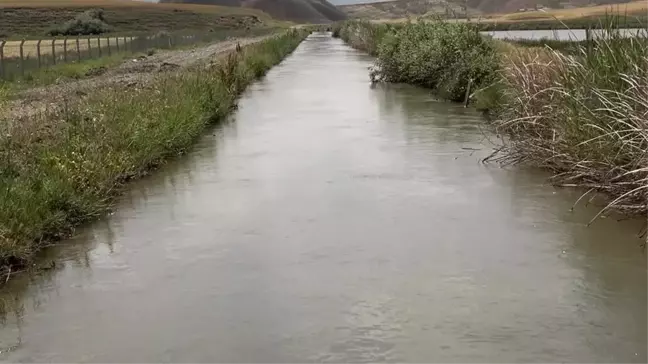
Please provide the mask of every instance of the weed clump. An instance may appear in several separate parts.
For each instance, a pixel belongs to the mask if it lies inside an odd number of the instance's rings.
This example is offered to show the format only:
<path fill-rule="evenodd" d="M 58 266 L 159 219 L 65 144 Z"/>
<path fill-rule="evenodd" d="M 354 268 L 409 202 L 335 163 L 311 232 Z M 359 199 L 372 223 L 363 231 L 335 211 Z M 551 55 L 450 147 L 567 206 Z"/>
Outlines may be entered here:
<path fill-rule="evenodd" d="M 84 12 L 78 15 L 73 19 L 68 21 L 63 24 L 48 31 L 48 35 L 53 36 L 57 36 L 66 35 L 70 36 L 81 35 L 96 35 L 105 33 L 111 31 L 111 27 L 105 22 L 103 9 L 93 9 Z"/>

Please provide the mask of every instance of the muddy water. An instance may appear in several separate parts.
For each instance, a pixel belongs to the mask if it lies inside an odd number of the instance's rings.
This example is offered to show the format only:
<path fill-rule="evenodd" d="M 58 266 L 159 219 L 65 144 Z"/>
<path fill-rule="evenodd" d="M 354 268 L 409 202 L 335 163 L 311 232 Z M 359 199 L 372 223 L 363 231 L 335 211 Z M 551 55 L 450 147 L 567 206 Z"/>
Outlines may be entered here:
<path fill-rule="evenodd" d="M 28 362 L 265 362 L 344 361 L 469 362 L 642 362 L 646 362 L 646 257 L 639 247 L 640 221 L 617 221 L 610 216 L 589 227 L 584 226 L 597 210 L 583 207 L 568 211 L 577 194 L 542 186 L 546 176 L 522 170 L 506 170 L 478 163 L 490 150 L 479 127 L 484 124 L 476 112 L 434 100 L 426 91 L 408 87 L 370 87 L 366 71 L 372 60 L 323 34 L 308 38 L 290 58 L 247 91 L 231 121 L 210 132 L 190 154 L 133 186 L 109 217 L 82 230 L 76 238 L 46 252 L 43 262 L 57 262 L 39 275 L 11 280 L 0 301 L 6 313 L 0 336 L 4 360 Z"/>

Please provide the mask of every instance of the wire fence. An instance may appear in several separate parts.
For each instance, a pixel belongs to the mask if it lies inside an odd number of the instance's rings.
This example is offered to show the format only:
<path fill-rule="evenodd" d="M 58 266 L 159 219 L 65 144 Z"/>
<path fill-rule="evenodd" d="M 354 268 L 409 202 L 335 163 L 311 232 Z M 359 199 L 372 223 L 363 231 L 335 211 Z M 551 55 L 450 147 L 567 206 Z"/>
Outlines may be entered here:
<path fill-rule="evenodd" d="M 77 62 L 120 54 L 137 53 L 146 52 L 153 49 L 170 49 L 204 43 L 220 41 L 231 38 L 257 36 L 271 33 L 271 29 L 263 28 L 253 29 L 227 30 L 198 33 L 176 33 L 160 32 L 153 34 L 142 34 L 127 36 L 107 36 L 50 38 L 46 39 L 12 41 L 0 40 L 0 80 L 10 81 L 22 78 L 31 72 L 61 64 Z"/>

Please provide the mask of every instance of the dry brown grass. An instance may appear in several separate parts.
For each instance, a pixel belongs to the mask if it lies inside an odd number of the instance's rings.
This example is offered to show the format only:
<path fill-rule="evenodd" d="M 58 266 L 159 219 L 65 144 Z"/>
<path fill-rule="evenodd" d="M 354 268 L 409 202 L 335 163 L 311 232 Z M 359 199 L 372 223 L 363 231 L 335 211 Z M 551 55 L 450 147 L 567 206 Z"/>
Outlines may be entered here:
<path fill-rule="evenodd" d="M 265 13 L 255 9 L 219 6 L 186 4 L 160 4 L 136 1 L 122 0 L 0 0 L 0 38 L 7 37 L 15 39 L 23 37 L 34 38 L 43 37 L 48 31 L 66 22 L 88 9 L 99 8 L 104 10 L 105 21 L 112 29 L 112 33 L 131 34 L 138 32 L 176 31 L 189 30 L 200 31 L 227 29 L 239 29 L 263 25 L 276 26 L 280 24 Z"/>
<path fill-rule="evenodd" d="M 269 15 L 259 10 L 247 8 L 230 7 L 210 5 L 185 4 L 169 3 L 160 4 L 141 1 L 125 0 L 17 0 L 0 0 L 0 8 L 15 8 L 19 7 L 44 8 L 94 7 L 107 8 L 130 8 L 134 10 L 162 10 L 173 11 L 174 9 L 179 10 L 191 11 L 199 13 L 204 13 L 228 15 L 254 15 L 261 18 L 270 19 Z"/>

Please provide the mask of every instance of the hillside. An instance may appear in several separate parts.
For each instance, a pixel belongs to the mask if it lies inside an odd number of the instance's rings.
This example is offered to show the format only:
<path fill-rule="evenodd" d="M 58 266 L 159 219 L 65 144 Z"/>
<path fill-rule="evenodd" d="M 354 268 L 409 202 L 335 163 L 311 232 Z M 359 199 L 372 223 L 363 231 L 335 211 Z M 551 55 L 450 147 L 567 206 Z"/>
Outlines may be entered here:
<path fill-rule="evenodd" d="M 350 17 L 355 18 L 382 19 L 398 19 L 403 18 L 437 14 L 444 15 L 451 17 L 455 14 L 464 14 L 463 8 L 455 2 L 444 0 L 394 0 L 392 1 L 338 6 Z M 477 11 L 470 9 L 470 14 L 477 14 Z"/>
<path fill-rule="evenodd" d="M 264 11 L 276 19 L 307 23 L 324 23 L 346 19 L 346 14 L 326 0 L 160 0 L 164 3 L 187 3 L 209 5 L 214 5 L 231 6 L 256 9 Z"/>
<path fill-rule="evenodd" d="M 78 14 L 90 9 L 97 8 L 103 9 L 106 22 L 113 28 L 114 32 L 139 32 L 158 31 L 236 29 L 268 25 L 274 22 L 268 15 L 258 10 L 246 8 L 232 8 L 220 6 L 204 6 L 188 4 L 160 4 L 123 0 L 0 0 L 0 37 L 37 36 L 43 36 L 48 30 L 73 18 Z"/>
<path fill-rule="evenodd" d="M 394 0 L 384 2 L 347 5 L 339 6 L 343 11 L 353 18 L 386 19 L 393 19 L 435 14 L 451 16 L 457 14 L 463 17 L 465 13 L 463 6 L 467 5 L 468 12 L 471 17 L 487 14 L 504 13 L 512 19 L 517 18 L 528 20 L 532 18 L 548 18 L 546 11 L 566 11 L 579 16 L 592 16 L 595 11 L 599 15 L 604 15 L 606 11 L 610 11 L 610 4 L 619 5 L 615 12 L 625 13 L 626 8 L 629 15 L 646 15 L 646 7 L 648 1 L 643 0 L 628 3 L 622 0 L 493 0 Z M 546 9 L 542 12 L 532 11 L 538 8 Z"/>

